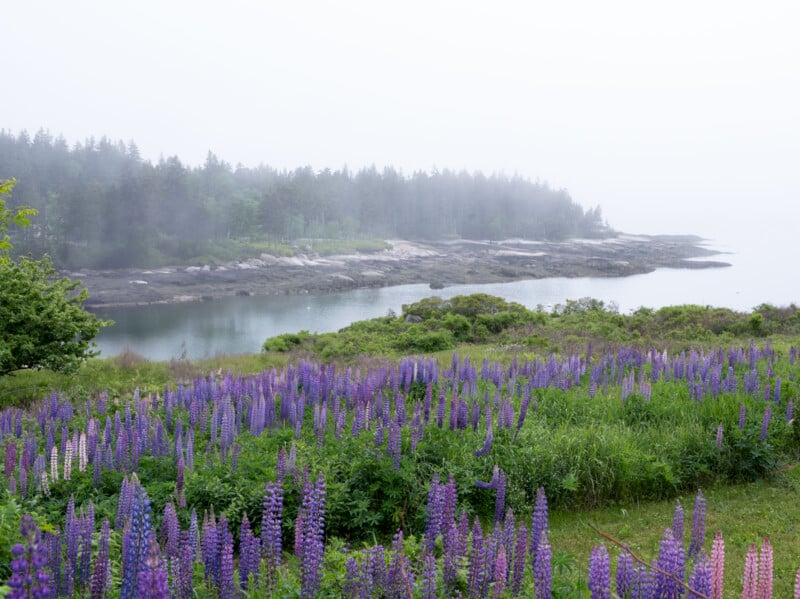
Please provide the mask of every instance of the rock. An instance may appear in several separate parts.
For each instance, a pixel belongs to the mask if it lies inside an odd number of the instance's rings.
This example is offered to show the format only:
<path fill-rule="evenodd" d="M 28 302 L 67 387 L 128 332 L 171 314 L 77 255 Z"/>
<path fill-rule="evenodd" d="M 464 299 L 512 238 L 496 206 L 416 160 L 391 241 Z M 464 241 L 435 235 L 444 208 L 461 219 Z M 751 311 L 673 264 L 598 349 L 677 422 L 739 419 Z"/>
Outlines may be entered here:
<path fill-rule="evenodd" d="M 351 283 L 355 283 L 354 279 L 346 275 L 339 273 L 335 273 L 329 277 L 335 281 L 337 281 Z"/>
<path fill-rule="evenodd" d="M 441 282 L 437 281 L 434 281 L 429 284 L 430 289 L 436 290 L 441 289 L 442 289 L 446 286 Z"/>
<path fill-rule="evenodd" d="M 360 273 L 362 277 L 375 279 L 376 278 L 383 278 L 386 276 L 382 272 L 374 270 L 365 270 Z"/>
<path fill-rule="evenodd" d="M 422 323 L 423 319 L 417 315 L 411 314 L 410 314 L 405 317 L 404 321 L 407 323 Z"/>

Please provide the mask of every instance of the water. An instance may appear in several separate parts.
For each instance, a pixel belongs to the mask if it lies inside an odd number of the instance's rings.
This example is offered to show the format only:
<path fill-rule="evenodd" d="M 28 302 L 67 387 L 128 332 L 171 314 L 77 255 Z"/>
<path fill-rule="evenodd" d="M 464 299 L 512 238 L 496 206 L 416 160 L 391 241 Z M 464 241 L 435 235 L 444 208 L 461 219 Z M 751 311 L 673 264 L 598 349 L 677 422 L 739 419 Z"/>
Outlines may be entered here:
<path fill-rule="evenodd" d="M 434 295 L 445 298 L 460 294 L 487 293 L 534 308 L 538 305 L 550 306 L 586 296 L 616 303 L 623 314 L 642 306 L 654 308 L 687 303 L 718 306 L 747 311 L 762 303 L 781 305 L 800 302 L 800 287 L 795 277 L 781 273 L 782 263 L 767 246 L 758 251 L 722 255 L 716 258 L 733 263 L 731 267 L 695 270 L 679 269 L 660 269 L 647 274 L 618 278 L 554 278 L 482 285 L 457 285 L 434 291 L 424 284 L 358 290 L 326 295 L 235 297 L 209 302 L 98 310 L 99 315 L 117 321 L 114 326 L 101 331 L 96 340 L 103 356 L 116 355 L 127 347 L 153 360 L 162 360 L 180 356 L 195 358 L 259 351 L 265 339 L 282 333 L 303 330 L 322 332 L 336 331 L 354 321 L 383 316 L 391 309 L 400 314 L 401 306 Z M 715 249 L 726 249 L 715 243 Z"/>

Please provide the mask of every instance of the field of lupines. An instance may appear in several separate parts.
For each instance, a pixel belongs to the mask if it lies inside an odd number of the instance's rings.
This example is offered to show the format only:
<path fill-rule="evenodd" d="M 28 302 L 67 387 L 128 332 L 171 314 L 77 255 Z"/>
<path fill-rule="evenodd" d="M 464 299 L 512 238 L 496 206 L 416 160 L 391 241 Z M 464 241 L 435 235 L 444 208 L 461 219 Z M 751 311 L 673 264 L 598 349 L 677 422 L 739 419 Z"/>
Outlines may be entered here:
<path fill-rule="evenodd" d="M 796 348 L 781 356 L 765 345 L 676 354 L 627 348 L 603 353 L 473 364 L 455 354 L 447 363 L 416 357 L 359 369 L 304 362 L 246 377 L 217 373 L 155 393 L 69 399 L 56 393 L 27 408 L 0 411 L 0 434 L 4 468 L 0 558 L 11 597 L 175 597 L 564 597 L 564 587 L 553 587 L 553 552 L 548 539 L 548 508 L 590 507 L 615 502 L 668 498 L 715 483 L 754 480 L 797 458 L 800 430 L 793 415 L 798 369 Z M 724 597 L 722 570 L 726 567 L 742 571 L 743 598 L 772 597 L 772 549 L 768 540 L 751 549 L 744 564 L 725 564 L 723 536 L 706 540 L 704 495 L 697 493 L 689 535 L 684 535 L 684 508 L 677 506 L 673 525 L 665 531 L 658 555 L 644 558 L 622 549 L 612 566 L 613 543 L 600 536 L 587 570 L 568 596 L 612 597 Z"/>

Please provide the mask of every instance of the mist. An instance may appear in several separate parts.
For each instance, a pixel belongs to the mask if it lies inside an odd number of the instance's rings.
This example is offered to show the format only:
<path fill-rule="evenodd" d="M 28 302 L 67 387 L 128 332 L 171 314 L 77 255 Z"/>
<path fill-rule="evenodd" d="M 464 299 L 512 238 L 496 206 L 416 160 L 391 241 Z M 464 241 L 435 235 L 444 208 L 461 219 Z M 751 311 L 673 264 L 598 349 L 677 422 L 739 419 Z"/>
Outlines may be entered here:
<path fill-rule="evenodd" d="M 755 240 L 790 239 L 798 216 L 800 137 L 800 73 L 796 67 L 800 41 L 793 30 L 800 8 L 791 1 L 768 1 L 757 6 L 735 2 L 675 3 L 659 7 L 633 2 L 570 2 L 538 7 L 528 3 L 408 2 L 399 10 L 368 2 L 231 3 L 223 10 L 211 2 L 142 2 L 127 8 L 92 0 L 66 5 L 35 1 L 4 6 L 4 74 L 11 92 L 4 94 L 1 127 L 13 131 L 46 129 L 74 141 L 93 136 L 136 141 L 145 160 L 176 155 L 187 165 L 202 165 L 209 150 L 236 166 L 267 164 L 279 170 L 310 166 L 314 171 L 392 166 L 406 173 L 439 170 L 514 174 L 564 190 L 581 206 L 598 206 L 617 230 L 647 233 L 694 233 L 727 243 L 751 243 Z"/>

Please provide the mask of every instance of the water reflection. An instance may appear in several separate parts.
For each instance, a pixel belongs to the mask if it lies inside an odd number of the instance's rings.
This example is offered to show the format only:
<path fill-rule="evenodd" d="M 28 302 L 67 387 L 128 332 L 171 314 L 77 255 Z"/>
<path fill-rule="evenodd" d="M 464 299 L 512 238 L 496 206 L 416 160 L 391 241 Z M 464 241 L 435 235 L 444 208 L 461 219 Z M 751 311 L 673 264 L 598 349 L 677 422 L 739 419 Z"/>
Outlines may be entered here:
<path fill-rule="evenodd" d="M 617 304 L 621 312 L 628 312 L 642 306 L 653 307 L 689 303 L 730 307 L 739 310 L 749 310 L 764 302 L 783 305 L 798 301 L 798 290 L 791 277 L 765 277 L 763 261 L 724 256 L 735 263 L 732 267 L 699 270 L 660 269 L 652 273 L 620 278 L 554 278 L 498 284 L 453 286 L 434 291 L 424 284 L 371 289 L 324 295 L 249 297 L 233 297 L 218 301 L 102 310 L 98 314 L 116 321 L 115 325 L 101 332 L 96 340 L 104 356 L 115 355 L 128 346 L 151 359 L 166 359 L 184 354 L 191 358 L 207 357 L 222 353 L 257 352 L 266 337 L 301 330 L 322 332 L 335 331 L 354 321 L 385 315 L 390 309 L 399 313 L 402 305 L 433 295 L 445 298 L 468 293 L 489 293 L 534 308 L 538 305 L 549 306 L 573 299 L 590 296 Z"/>

